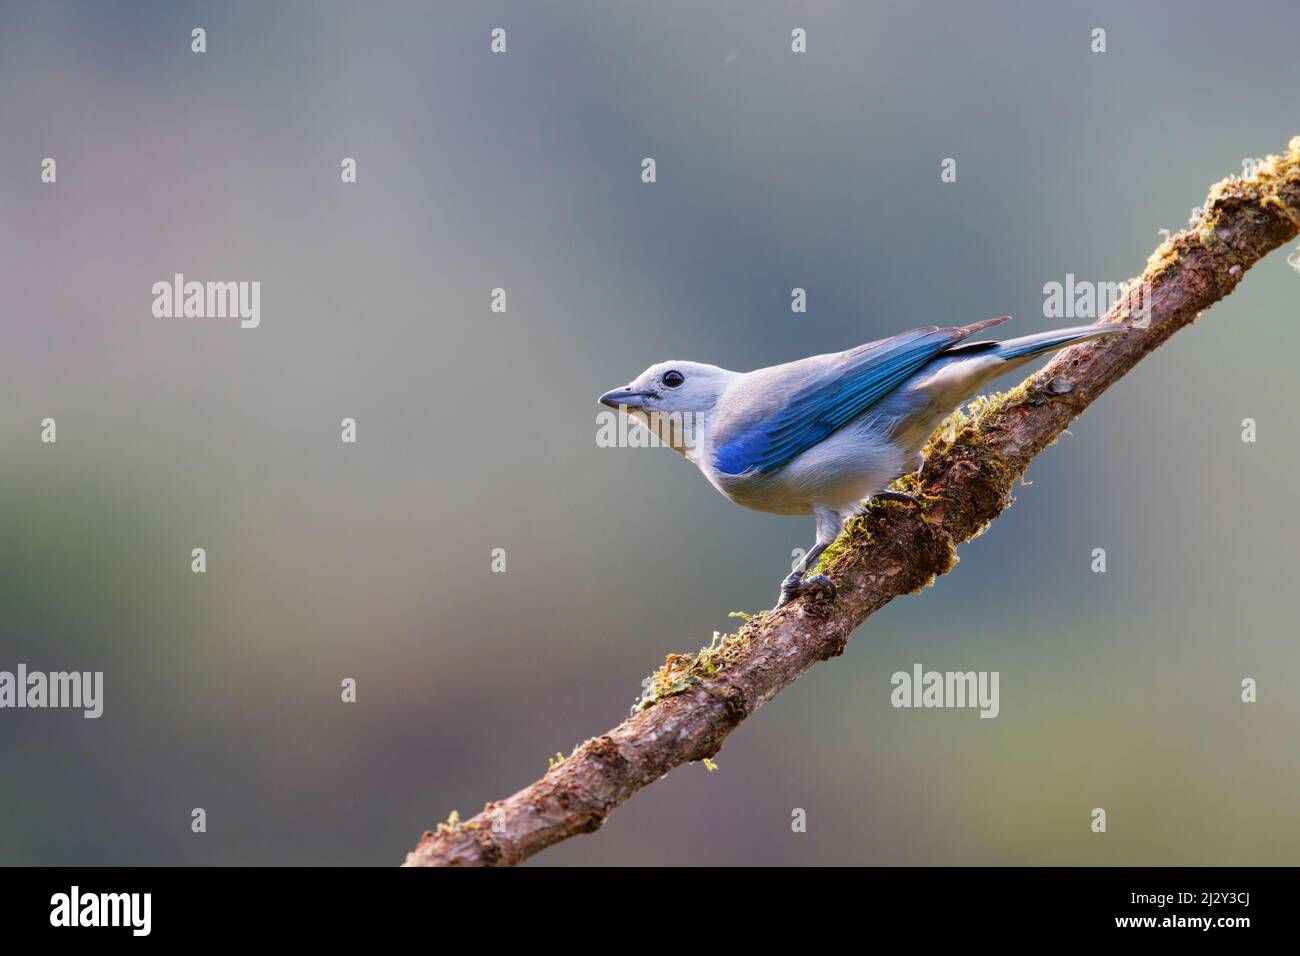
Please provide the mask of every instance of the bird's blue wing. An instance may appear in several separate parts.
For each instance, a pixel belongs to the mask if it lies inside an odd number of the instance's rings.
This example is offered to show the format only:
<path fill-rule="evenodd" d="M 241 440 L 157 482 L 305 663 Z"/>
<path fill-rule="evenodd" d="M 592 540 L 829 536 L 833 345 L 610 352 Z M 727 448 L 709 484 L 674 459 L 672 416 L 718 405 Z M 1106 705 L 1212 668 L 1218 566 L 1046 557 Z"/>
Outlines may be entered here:
<path fill-rule="evenodd" d="M 714 465 L 722 474 L 767 473 L 778 469 L 860 415 L 938 355 L 989 322 L 958 328 L 923 327 L 843 353 L 816 374 L 798 381 L 798 385 L 759 421 L 747 421 L 719 436 L 714 453 Z"/>

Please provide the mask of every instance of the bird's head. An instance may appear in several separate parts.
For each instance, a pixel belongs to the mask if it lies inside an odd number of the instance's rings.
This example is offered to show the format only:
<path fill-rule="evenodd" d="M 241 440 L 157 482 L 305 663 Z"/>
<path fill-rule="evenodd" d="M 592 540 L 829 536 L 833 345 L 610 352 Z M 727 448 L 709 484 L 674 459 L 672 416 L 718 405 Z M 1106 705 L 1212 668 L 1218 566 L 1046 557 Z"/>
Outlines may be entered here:
<path fill-rule="evenodd" d="M 678 452 L 687 453 L 706 416 L 712 412 L 723 392 L 737 374 L 715 366 L 687 361 L 670 361 L 656 364 L 647 369 L 626 386 L 609 391 L 597 400 L 613 409 L 624 408 L 632 419 L 649 429 Z"/>

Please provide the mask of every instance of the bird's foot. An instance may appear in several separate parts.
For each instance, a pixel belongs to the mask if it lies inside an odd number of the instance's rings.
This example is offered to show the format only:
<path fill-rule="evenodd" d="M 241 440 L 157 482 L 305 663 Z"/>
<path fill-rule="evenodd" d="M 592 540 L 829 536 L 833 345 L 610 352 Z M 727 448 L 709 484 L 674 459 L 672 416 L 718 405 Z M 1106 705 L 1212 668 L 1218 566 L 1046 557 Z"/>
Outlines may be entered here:
<path fill-rule="evenodd" d="M 837 589 L 835 583 L 827 576 L 823 574 L 816 574 L 805 580 L 793 575 L 783 581 L 778 602 L 774 610 L 781 608 L 796 598 L 804 594 L 813 594 L 818 602 L 831 602 L 835 597 Z"/>

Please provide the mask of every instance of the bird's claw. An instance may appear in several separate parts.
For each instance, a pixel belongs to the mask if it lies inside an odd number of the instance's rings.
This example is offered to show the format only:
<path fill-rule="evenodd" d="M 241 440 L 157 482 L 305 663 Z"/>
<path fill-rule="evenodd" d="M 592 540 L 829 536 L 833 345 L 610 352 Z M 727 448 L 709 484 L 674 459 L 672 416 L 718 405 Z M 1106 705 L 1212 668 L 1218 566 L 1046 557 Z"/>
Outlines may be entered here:
<path fill-rule="evenodd" d="M 837 586 L 829 576 L 822 574 L 817 574 L 803 582 L 803 591 L 815 594 L 820 602 L 829 602 L 835 599 L 837 591 Z"/>
<path fill-rule="evenodd" d="M 783 582 L 778 602 L 775 608 L 779 609 L 803 594 L 812 594 L 817 602 L 822 603 L 834 600 L 837 589 L 835 583 L 825 574 L 816 574 L 805 580 L 796 579 Z"/>

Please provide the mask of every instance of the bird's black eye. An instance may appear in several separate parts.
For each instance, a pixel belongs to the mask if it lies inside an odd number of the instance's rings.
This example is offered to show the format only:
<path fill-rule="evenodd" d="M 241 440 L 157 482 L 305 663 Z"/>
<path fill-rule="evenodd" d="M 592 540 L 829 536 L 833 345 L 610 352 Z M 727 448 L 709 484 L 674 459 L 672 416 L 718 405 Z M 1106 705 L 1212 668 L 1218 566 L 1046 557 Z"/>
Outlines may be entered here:
<path fill-rule="evenodd" d="M 662 383 L 669 388 L 678 388 L 684 381 L 684 376 L 679 371 L 673 370 L 668 370 L 662 377 Z"/>

